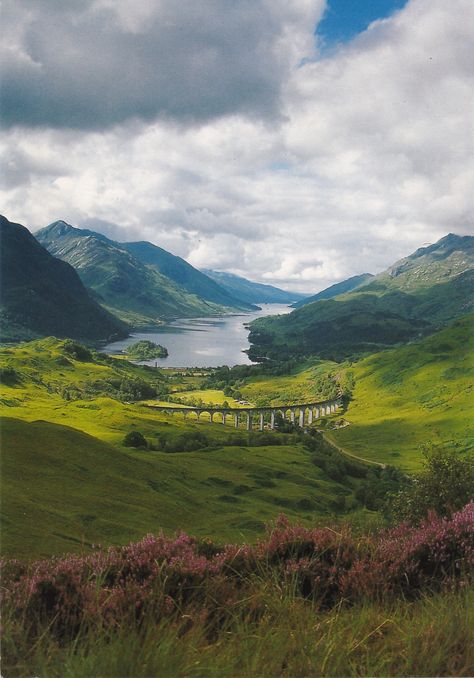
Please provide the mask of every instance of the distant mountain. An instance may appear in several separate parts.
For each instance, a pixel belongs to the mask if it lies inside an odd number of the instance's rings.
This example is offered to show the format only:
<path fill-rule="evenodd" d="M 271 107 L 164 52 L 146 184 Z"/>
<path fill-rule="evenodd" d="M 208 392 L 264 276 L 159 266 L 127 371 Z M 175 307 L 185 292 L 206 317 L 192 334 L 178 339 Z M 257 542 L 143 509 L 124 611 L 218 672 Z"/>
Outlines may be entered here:
<path fill-rule="evenodd" d="M 184 286 L 160 272 L 156 264 L 149 264 L 142 260 L 158 259 L 158 254 L 149 243 L 122 244 L 111 240 L 105 236 L 89 230 L 75 228 L 62 221 L 57 221 L 36 233 L 37 240 L 55 256 L 71 264 L 77 271 L 84 284 L 93 291 L 101 303 L 135 327 L 145 326 L 180 316 L 193 317 L 218 314 L 229 310 L 242 309 L 248 310 L 248 305 L 230 298 L 223 290 L 221 297 L 222 302 L 215 302 L 190 291 Z M 175 277 L 188 275 L 186 285 L 191 288 L 190 273 L 185 261 L 175 258 Z M 172 254 L 167 257 L 161 254 L 162 266 L 171 269 Z M 205 294 L 213 283 L 209 280 Z M 196 271 L 197 278 L 203 275 Z"/>
<path fill-rule="evenodd" d="M 432 245 L 420 248 L 406 258 L 402 259 L 377 276 L 377 282 L 382 283 L 393 289 L 398 289 L 406 291 L 415 291 L 438 283 L 442 283 L 470 270 L 474 267 L 474 236 L 461 236 L 454 234 L 449 234 Z"/>
<path fill-rule="evenodd" d="M 399 261 L 361 287 L 332 299 L 323 299 L 307 304 L 285 316 L 258 319 L 252 323 L 249 339 L 252 344 L 249 354 L 252 358 L 269 357 L 276 359 L 290 356 L 316 355 L 336 358 L 349 357 L 413 339 L 433 332 L 448 322 L 471 312 L 474 307 L 474 237 L 450 234 L 433 245 L 421 248 L 411 255 Z"/>
<path fill-rule="evenodd" d="M 296 300 L 304 297 L 305 295 L 294 292 L 289 292 L 267 284 L 256 283 L 230 273 L 223 272 L 207 269 L 203 269 L 203 273 L 212 278 L 228 291 L 228 292 L 249 303 L 277 303 L 288 304 Z"/>
<path fill-rule="evenodd" d="M 118 338 L 127 335 L 125 326 L 92 299 L 72 266 L 56 258 L 43 248 L 25 227 L 0 216 L 1 258 L 1 297 L 2 340 L 6 341 L 31 338 L 50 334 L 60 337 L 69 337 L 89 340 Z"/>
<path fill-rule="evenodd" d="M 363 285 L 373 278 L 374 276 L 369 273 L 354 276 L 341 282 L 334 284 L 318 293 L 309 297 L 306 297 L 291 305 L 294 308 L 300 308 L 305 305 L 314 301 L 333 298 L 337 296 L 351 291 Z"/>
<path fill-rule="evenodd" d="M 245 310 L 254 310 L 258 307 L 238 294 L 233 294 L 226 285 L 219 284 L 210 276 L 195 268 L 182 258 L 172 254 L 161 248 L 148 242 L 130 242 L 122 243 L 121 246 L 129 252 L 140 262 L 154 268 L 160 273 L 176 283 L 189 292 L 209 301 L 227 306 Z"/>

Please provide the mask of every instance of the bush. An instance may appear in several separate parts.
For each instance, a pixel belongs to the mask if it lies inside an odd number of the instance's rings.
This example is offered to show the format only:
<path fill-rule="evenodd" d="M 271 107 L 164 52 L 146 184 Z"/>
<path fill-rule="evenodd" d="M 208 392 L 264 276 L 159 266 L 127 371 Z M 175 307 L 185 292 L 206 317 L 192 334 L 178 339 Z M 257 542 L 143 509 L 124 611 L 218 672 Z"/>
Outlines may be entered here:
<path fill-rule="evenodd" d="M 137 431 L 131 431 L 124 436 L 123 442 L 124 446 L 137 448 L 142 447 L 147 447 L 147 442 L 143 434 Z"/>
<path fill-rule="evenodd" d="M 456 453 L 440 449 L 425 450 L 425 459 L 423 472 L 414 477 L 407 488 L 400 491 L 393 498 L 390 509 L 395 522 L 406 521 L 412 524 L 418 524 L 432 511 L 441 516 L 450 516 L 474 498 L 474 462 L 472 458 L 463 459 Z"/>
<path fill-rule="evenodd" d="M 10 367 L 0 368 L 0 383 L 7 386 L 14 386 L 20 383 L 21 379 L 19 374 L 14 368 Z"/>
<path fill-rule="evenodd" d="M 177 452 L 189 452 L 209 447 L 211 444 L 207 437 L 202 432 L 187 432 L 177 435 L 175 434 L 161 435 L 159 439 L 159 447 L 162 451 L 174 453 Z"/>
<path fill-rule="evenodd" d="M 237 604 L 250 614 L 266 614 L 266 606 L 255 607 L 255 584 L 259 579 L 267 589 L 273 588 L 281 599 L 285 591 L 317 602 L 325 608 L 360 601 L 367 596 L 388 600 L 398 596 L 412 598 L 444 586 L 467 583 L 467 571 L 474 558 L 474 504 L 470 504 L 450 519 L 431 517 L 419 527 L 402 526 L 376 536 L 367 534 L 355 540 L 349 531 L 292 525 L 282 516 L 266 538 L 252 545 L 233 544 L 219 548 L 209 540 L 199 540 L 182 533 L 174 537 L 149 535 L 140 541 L 127 546 L 96 550 L 90 555 L 72 555 L 29 563 L 7 561 L 3 563 L 3 586 L 4 610 L 25 625 L 22 631 L 33 641 L 48 629 L 60 642 L 76 636 L 80 628 L 86 629 L 99 622 L 103 628 L 116 628 L 123 623 L 132 629 L 148 618 L 147 612 L 158 620 L 190 613 L 207 629 L 211 626 L 223 628 L 234 615 Z"/>
<path fill-rule="evenodd" d="M 84 346 L 78 343 L 71 340 L 66 340 L 63 345 L 63 352 L 75 359 L 84 362 L 91 362 L 93 358 L 92 352 Z"/>

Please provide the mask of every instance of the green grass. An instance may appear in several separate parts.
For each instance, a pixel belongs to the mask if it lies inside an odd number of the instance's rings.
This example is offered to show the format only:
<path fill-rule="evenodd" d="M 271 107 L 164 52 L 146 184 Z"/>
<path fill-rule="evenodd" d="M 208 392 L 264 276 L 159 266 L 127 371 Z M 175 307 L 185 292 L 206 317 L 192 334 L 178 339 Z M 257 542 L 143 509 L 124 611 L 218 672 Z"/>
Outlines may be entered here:
<path fill-rule="evenodd" d="M 346 416 L 351 425 L 332 434 L 336 442 L 354 453 L 372 460 L 391 464 L 410 470 L 418 469 L 422 458 L 421 445 L 432 444 L 456 449 L 462 452 L 471 452 L 474 448 L 473 407 L 474 402 L 473 391 L 474 359 L 473 348 L 473 316 L 468 316 L 428 338 L 404 347 L 377 353 L 354 364 L 350 369 L 355 379 L 355 389 Z"/>
<path fill-rule="evenodd" d="M 2 550 L 4 555 L 29 558 L 89 549 L 92 543 L 123 544 L 148 532 L 183 530 L 223 542 L 252 540 L 263 531 L 265 521 L 272 521 L 282 512 L 309 525 L 336 512 L 332 500 L 341 493 L 348 497 L 358 482 L 349 477 L 344 483 L 333 482 L 312 462 L 310 453 L 302 446 L 226 447 L 187 453 L 167 453 L 116 447 L 72 428 L 43 421 L 29 422 L 7 418 L 1 422 L 3 439 L 2 480 L 3 515 Z"/>
<path fill-rule="evenodd" d="M 244 398 L 262 406 L 284 404 L 312 402 L 325 399 L 330 395 L 321 385 L 321 378 L 329 373 L 339 371 L 340 367 L 335 362 L 317 360 L 303 365 L 291 374 L 282 376 L 258 376 L 249 378 L 240 389 Z"/>
<path fill-rule="evenodd" d="M 237 408 L 241 407 L 237 400 L 229 396 L 226 396 L 222 390 L 214 389 L 208 389 L 204 390 L 182 391 L 173 394 L 177 397 L 182 400 L 191 404 L 196 400 L 200 400 L 207 405 L 214 405 L 218 406 L 221 405 L 225 402 L 227 402 L 230 408 Z"/>
<path fill-rule="evenodd" d="M 210 536 L 219 541 L 252 539 L 262 532 L 265 522 L 274 519 L 281 511 L 310 523 L 342 509 L 332 504 L 339 496 L 352 497 L 357 481 L 349 478 L 345 484 L 332 481 L 312 460 L 311 454 L 289 436 L 285 445 L 245 446 L 249 439 L 245 430 L 202 421 L 186 420 L 181 415 L 167 416 L 141 403 L 125 403 L 103 396 L 88 399 L 66 400 L 61 396 L 62 386 L 74 384 L 80 386 L 119 375 L 159 381 L 163 378 L 159 372 L 133 365 L 124 360 L 82 361 L 64 355 L 64 343 L 51 338 L 0 351 L 1 366 L 9 369 L 1 390 L 3 421 L 2 428 L 3 550 L 5 554 L 29 557 L 89 548 L 91 543 L 121 544 L 140 537 L 148 531 L 185 529 L 193 534 Z M 162 436 L 178 438 L 184 434 L 203 433 L 212 443 L 212 448 L 193 452 L 173 453 L 125 448 L 121 443 L 129 431 L 139 431 L 159 451 Z M 278 436 L 275 442 L 282 442 L 282 434 L 264 434 Z M 347 508 L 358 508 L 351 500 Z"/>
<path fill-rule="evenodd" d="M 188 615 L 175 623 L 161 623 L 151 620 L 139 630 L 125 626 L 115 630 L 101 628 L 79 633 L 73 642 L 56 643 L 46 631 L 32 647 L 23 635 L 7 629 L 3 645 L 5 678 L 32 675 L 66 678 L 88 678 L 92 676 L 147 678 L 151 676 L 193 676 L 197 678 L 229 676 L 472 676 L 474 671 L 474 651 L 472 641 L 474 622 L 474 595 L 472 590 L 454 593 L 446 592 L 425 596 L 414 602 L 401 601 L 382 604 L 369 602 L 349 608 L 339 607 L 329 612 L 318 611 L 314 606 L 261 582 L 252 599 L 237 602 L 232 622 L 210 639 L 196 616 Z M 266 612 L 256 622 L 248 612 L 253 603 L 257 607 L 265 605 Z"/>

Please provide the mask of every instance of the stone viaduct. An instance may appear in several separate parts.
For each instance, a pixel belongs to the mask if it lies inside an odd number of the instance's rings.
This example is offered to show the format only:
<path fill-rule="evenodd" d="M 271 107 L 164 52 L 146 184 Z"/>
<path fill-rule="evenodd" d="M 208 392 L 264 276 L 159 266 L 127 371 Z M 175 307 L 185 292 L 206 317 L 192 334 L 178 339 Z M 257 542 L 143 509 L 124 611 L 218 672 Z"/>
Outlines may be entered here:
<path fill-rule="evenodd" d="M 259 430 L 263 431 L 266 423 L 272 431 L 275 427 L 275 418 L 278 411 L 285 420 L 289 412 L 289 420 L 293 423 L 298 423 L 300 427 L 312 424 L 314 420 L 336 412 L 342 405 L 341 397 L 318 402 L 288 405 L 282 405 L 271 407 L 244 407 L 240 408 L 200 407 L 188 407 L 158 406 L 150 405 L 151 408 L 170 415 L 181 414 L 186 418 L 192 415 L 199 421 L 202 414 L 208 414 L 212 423 L 217 418 L 224 426 L 228 417 L 233 419 L 234 426 L 238 428 L 243 420 L 247 430 L 251 430 L 255 419 Z"/>

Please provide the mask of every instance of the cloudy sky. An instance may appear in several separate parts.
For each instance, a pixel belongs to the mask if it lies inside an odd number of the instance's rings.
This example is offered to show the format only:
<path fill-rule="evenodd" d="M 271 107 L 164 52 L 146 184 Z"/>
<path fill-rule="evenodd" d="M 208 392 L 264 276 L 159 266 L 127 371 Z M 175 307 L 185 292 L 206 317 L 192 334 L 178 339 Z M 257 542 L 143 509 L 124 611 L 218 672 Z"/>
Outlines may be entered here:
<path fill-rule="evenodd" d="M 468 0 L 179 0 L 4 0 L 2 7 L 2 212 L 34 231 L 57 219 L 98 230 L 118 240 L 147 239 L 187 259 L 195 266 L 225 270 L 295 290 L 312 292 L 357 273 L 378 271 L 422 245 L 451 232 L 472 234 L 474 226 L 474 1 Z"/>

